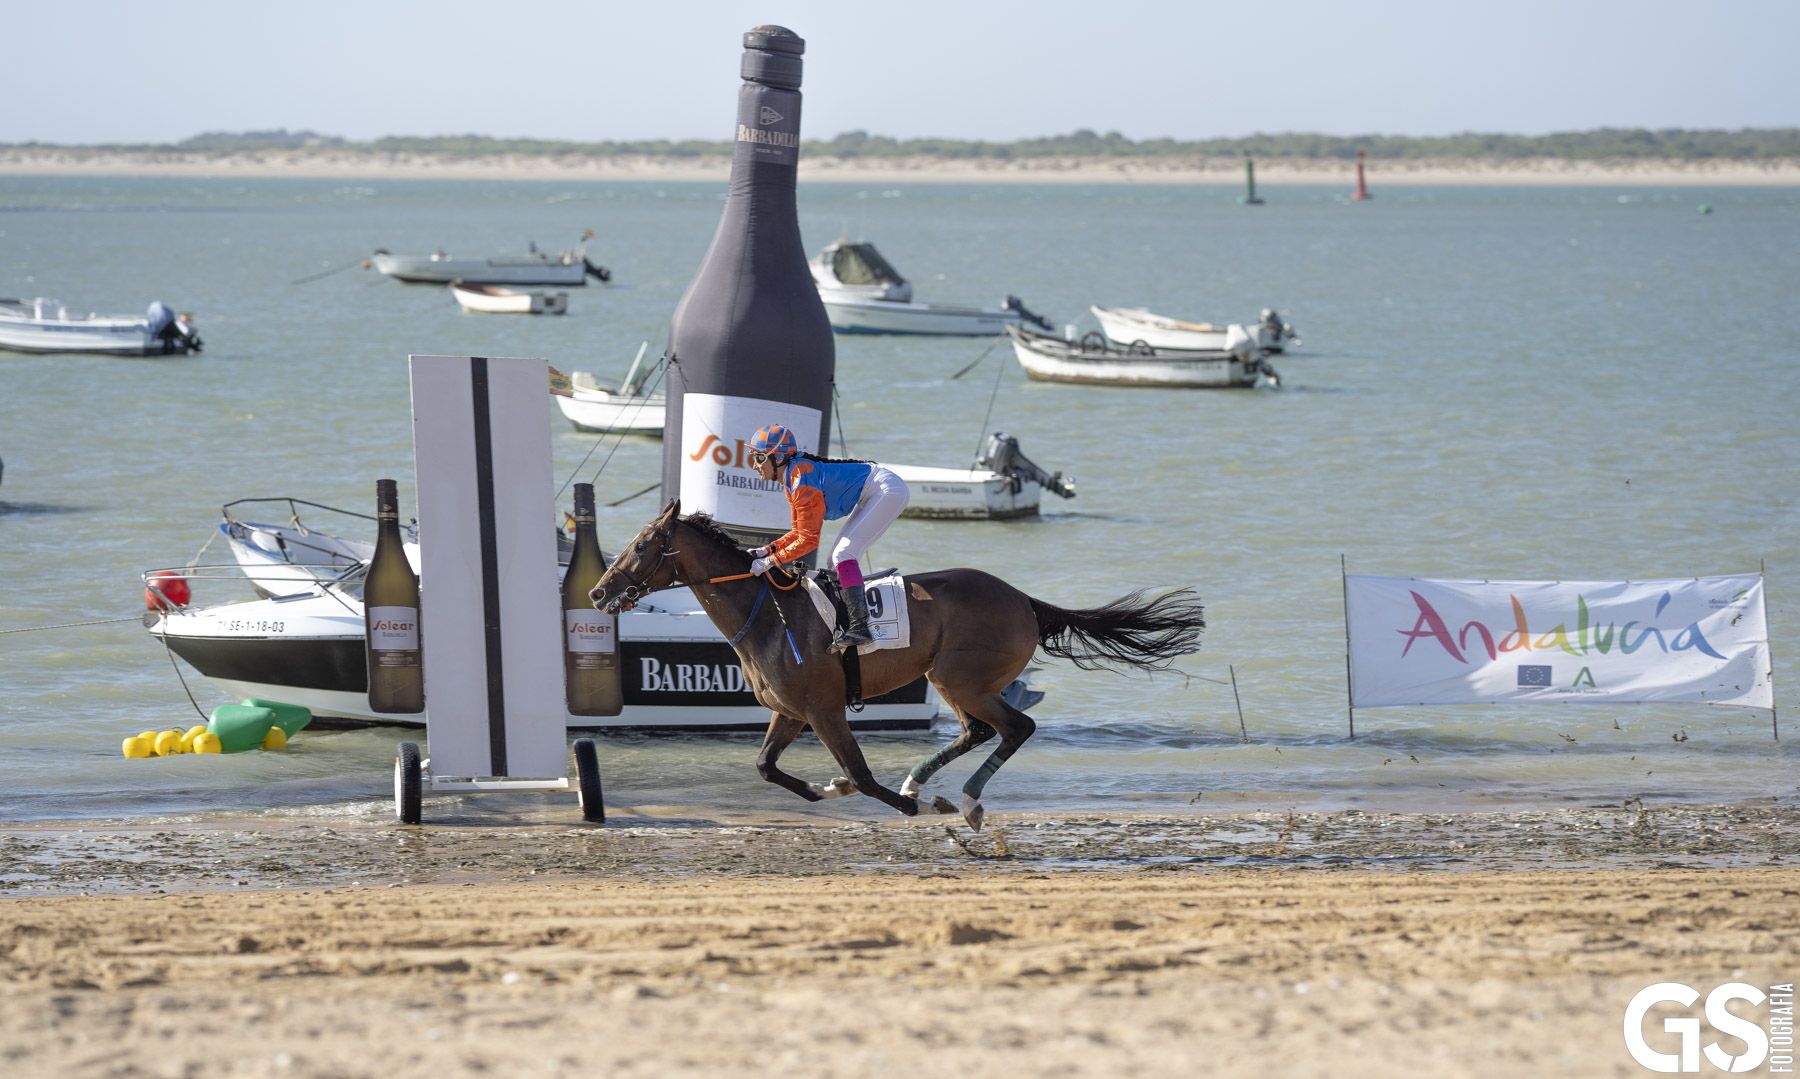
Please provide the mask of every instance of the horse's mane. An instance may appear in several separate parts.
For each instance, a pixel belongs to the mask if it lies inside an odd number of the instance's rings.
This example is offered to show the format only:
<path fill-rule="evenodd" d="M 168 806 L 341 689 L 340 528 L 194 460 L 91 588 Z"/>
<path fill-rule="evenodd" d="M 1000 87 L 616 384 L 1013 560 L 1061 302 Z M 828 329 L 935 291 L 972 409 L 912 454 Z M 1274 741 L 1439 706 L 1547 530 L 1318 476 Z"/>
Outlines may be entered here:
<path fill-rule="evenodd" d="M 681 522 L 693 528 L 703 536 L 723 546 L 736 550 L 741 550 L 739 542 L 727 533 L 706 512 L 697 512 L 680 518 Z"/>

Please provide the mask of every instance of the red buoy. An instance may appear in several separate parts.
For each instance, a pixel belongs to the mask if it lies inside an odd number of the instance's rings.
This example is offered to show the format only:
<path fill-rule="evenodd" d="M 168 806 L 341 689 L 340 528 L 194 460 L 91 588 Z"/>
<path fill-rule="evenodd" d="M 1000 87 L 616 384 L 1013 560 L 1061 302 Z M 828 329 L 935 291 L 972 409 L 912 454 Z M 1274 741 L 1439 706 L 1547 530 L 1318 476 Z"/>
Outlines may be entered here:
<path fill-rule="evenodd" d="M 1366 188 L 1364 172 L 1364 163 L 1366 152 L 1359 148 L 1356 169 L 1356 188 L 1350 199 L 1354 201 L 1368 200 L 1372 197 Z"/>
<path fill-rule="evenodd" d="M 160 570 L 148 574 L 146 578 L 145 601 L 146 610 L 168 610 L 176 606 L 185 606 L 191 601 L 191 592 L 187 579 L 177 570 Z"/>

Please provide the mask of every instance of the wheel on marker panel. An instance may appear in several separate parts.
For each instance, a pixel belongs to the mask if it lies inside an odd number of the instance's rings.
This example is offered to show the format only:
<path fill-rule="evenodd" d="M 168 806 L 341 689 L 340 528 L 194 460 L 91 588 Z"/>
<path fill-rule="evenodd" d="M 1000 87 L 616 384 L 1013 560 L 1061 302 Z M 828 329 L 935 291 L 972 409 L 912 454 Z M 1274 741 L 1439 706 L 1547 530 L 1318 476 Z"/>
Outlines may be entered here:
<path fill-rule="evenodd" d="M 410 742 L 398 743 L 394 775 L 396 816 L 400 823 L 417 824 L 421 823 L 422 773 L 421 753 L 418 744 Z"/>
<path fill-rule="evenodd" d="M 573 747 L 578 783 L 578 797 L 584 821 L 603 823 L 605 818 L 600 770 L 596 745 L 592 739 L 581 738 L 574 741 Z"/>

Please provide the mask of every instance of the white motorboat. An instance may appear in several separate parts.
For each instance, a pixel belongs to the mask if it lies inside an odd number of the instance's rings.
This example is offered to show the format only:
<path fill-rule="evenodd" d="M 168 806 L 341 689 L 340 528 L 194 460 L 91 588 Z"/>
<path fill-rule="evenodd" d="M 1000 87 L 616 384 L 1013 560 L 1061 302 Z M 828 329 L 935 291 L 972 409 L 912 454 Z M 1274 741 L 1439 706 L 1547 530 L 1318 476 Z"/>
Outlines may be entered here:
<path fill-rule="evenodd" d="M 1207 322 L 1193 322 L 1155 314 L 1143 308 L 1114 308 L 1096 306 L 1089 308 L 1099 322 L 1106 337 L 1121 345 L 1143 344 L 1156 349 L 1213 350 L 1228 348 L 1232 326 Z M 1264 352 L 1280 353 L 1301 343 L 1295 330 L 1281 319 L 1276 310 L 1265 308 L 1250 333 L 1257 347 Z"/>
<path fill-rule="evenodd" d="M 458 281 L 474 284 L 584 286 L 589 275 L 603 282 L 610 280 L 610 271 L 587 260 L 585 242 L 593 233 L 585 232 L 577 249 L 554 254 L 539 251 L 534 242 L 525 256 L 484 258 L 452 256 L 441 250 L 425 255 L 396 255 L 380 248 L 372 254 L 372 264 L 381 273 L 407 283 L 447 284 Z"/>
<path fill-rule="evenodd" d="M 1007 327 L 1029 322 L 1048 330 L 1051 324 L 1026 308 L 1018 298 L 1010 295 L 998 306 L 985 308 L 913 301 L 912 285 L 869 243 L 844 240 L 831 243 L 808 263 L 834 332 L 843 333 L 950 335 L 982 336 L 998 334 Z"/>
<path fill-rule="evenodd" d="M 471 313 L 515 314 L 566 314 L 569 295 L 565 292 L 554 292 L 523 290 L 496 285 L 480 284 L 458 280 L 450 283 L 450 290 L 463 311 Z"/>
<path fill-rule="evenodd" d="M 40 297 L 30 300 L 0 299 L 0 348 L 30 353 L 94 353 L 120 355 L 170 355 L 201 351 L 203 345 L 189 315 L 175 313 L 161 302 L 151 303 L 145 315 L 103 315 L 78 312 L 53 299 Z"/>
<path fill-rule="evenodd" d="M 993 434 L 971 470 L 890 464 L 885 465 L 905 480 L 911 497 L 901 516 L 921 518 L 1002 520 L 1039 515 L 1042 492 L 1047 490 L 1065 499 L 1075 495 L 1073 478 L 1058 472 L 1049 474 L 1019 452 L 1017 439 L 1002 432 Z"/>
<path fill-rule="evenodd" d="M 592 372 L 576 371 L 570 374 L 571 396 L 558 395 L 555 399 L 563 414 L 578 431 L 597 433 L 627 433 L 660 437 L 664 429 L 666 401 L 662 394 L 645 393 L 644 385 L 655 368 L 642 369 L 642 362 L 647 346 L 647 341 L 640 349 L 619 389 L 615 391 L 602 386 Z"/>
<path fill-rule="evenodd" d="M 1279 384 L 1279 377 L 1261 356 L 1247 331 L 1235 325 L 1229 349 L 1181 351 L 1137 345 L 1123 348 L 1108 342 L 1099 331 L 1087 333 L 1078 342 L 1009 328 L 1016 355 L 1029 378 L 1039 381 L 1149 387 L 1190 388 L 1254 387 L 1260 383 Z"/>
<path fill-rule="evenodd" d="M 170 600 L 144 614 L 146 630 L 172 653 L 230 695 L 299 704 L 334 725 L 392 724 L 417 727 L 424 719 L 374 713 L 368 702 L 361 588 L 367 562 L 345 569 L 339 555 L 373 547 L 300 527 L 296 513 L 287 525 L 270 525 L 239 521 L 232 546 L 237 562 L 209 566 L 194 564 L 145 572 L 145 586 L 160 593 L 169 575 L 197 583 L 192 592 L 253 583 L 264 598 L 204 606 Z M 755 702 L 732 649 L 686 587 L 659 592 L 619 617 L 625 708 L 620 716 L 597 719 L 564 715 L 565 726 L 580 729 L 760 730 L 767 726 L 769 712 Z M 849 716 L 853 727 L 863 730 L 927 729 L 943 711 L 940 700 L 923 677 L 897 691 L 867 700 L 863 711 Z M 1014 703 L 1042 696 L 1021 680 L 1007 690 Z M 298 500 L 274 499 L 236 502 L 281 502 L 330 509 Z M 409 543 L 409 557 L 417 564 L 416 545 Z M 295 544 L 296 536 L 307 541 L 309 550 Z M 314 563 L 316 550 L 330 553 Z"/>

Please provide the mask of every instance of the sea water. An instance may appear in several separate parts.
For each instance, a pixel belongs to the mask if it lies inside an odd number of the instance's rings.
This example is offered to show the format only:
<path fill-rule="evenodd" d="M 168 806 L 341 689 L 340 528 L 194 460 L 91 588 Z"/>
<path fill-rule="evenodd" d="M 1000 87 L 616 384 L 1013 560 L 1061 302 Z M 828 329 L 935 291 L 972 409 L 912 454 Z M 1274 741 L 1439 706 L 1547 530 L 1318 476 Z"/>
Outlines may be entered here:
<path fill-rule="evenodd" d="M 1079 496 L 1017 523 L 899 521 L 871 559 L 906 569 L 979 566 L 1063 607 L 1098 604 L 1135 588 L 1195 587 L 1208 605 L 1204 648 L 1165 674 L 1085 672 L 1051 659 L 1036 673 L 1038 734 L 987 788 L 994 809 L 1437 808 L 1794 799 L 1796 734 L 1776 742 L 1769 712 L 1683 705 L 1359 709 L 1349 738 L 1340 566 L 1354 573 L 1472 578 L 1605 579 L 1753 572 L 1765 566 L 1778 710 L 1793 716 L 1800 621 L 1800 305 L 1800 189 L 1393 187 L 1351 204 L 1346 187 L 1265 186 L 1265 206 L 1238 206 L 1232 186 L 801 183 L 799 208 L 809 251 L 844 236 L 873 240 L 928 301 L 991 304 L 1010 293 L 1077 332 L 1095 328 L 1088 304 L 1137 306 L 1192 319 L 1250 322 L 1267 306 L 1298 326 L 1304 345 L 1275 359 L 1280 391 L 1174 391 L 1029 384 L 1003 342 L 958 338 L 839 337 L 837 429 L 849 454 L 912 464 L 966 467 L 989 431 L 1008 431 L 1038 464 L 1075 475 Z M 191 358 L 0 355 L 0 631 L 0 675 L 0 819 L 19 820 L 268 809 L 319 814 L 386 812 L 395 729 L 304 733 L 285 752 L 125 761 L 119 741 L 144 728 L 190 725 L 226 697 L 169 655 L 139 626 L 142 570 L 193 559 L 232 499 L 284 495 L 366 511 L 375 477 L 412 478 L 407 354 L 510 354 L 619 380 L 643 341 L 659 356 L 673 309 L 717 225 L 723 183 L 656 183 L 0 177 L 0 293 L 114 313 L 160 300 L 194 315 L 207 350 Z M 600 745 L 609 803 L 887 815 L 867 798 L 808 808 L 754 775 L 755 735 L 607 736 Z M 584 228 L 615 283 L 572 290 L 567 317 L 467 316 L 442 288 L 404 286 L 357 265 L 375 249 L 484 256 L 572 246 Z M 594 479 L 603 505 L 658 481 L 660 444 L 577 434 L 545 403 L 558 479 Z M 950 730 L 862 739 L 877 772 L 895 781 Z M 599 511 L 601 542 L 613 549 L 659 508 L 654 493 Z M 783 763 L 818 782 L 839 770 L 809 737 Z M 979 755 L 954 765 L 936 784 L 952 792 Z M 221 582 L 195 581 L 197 603 L 224 601 Z"/>

